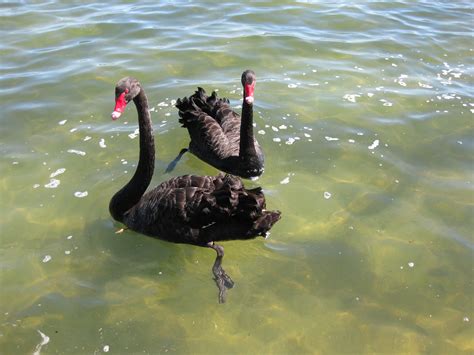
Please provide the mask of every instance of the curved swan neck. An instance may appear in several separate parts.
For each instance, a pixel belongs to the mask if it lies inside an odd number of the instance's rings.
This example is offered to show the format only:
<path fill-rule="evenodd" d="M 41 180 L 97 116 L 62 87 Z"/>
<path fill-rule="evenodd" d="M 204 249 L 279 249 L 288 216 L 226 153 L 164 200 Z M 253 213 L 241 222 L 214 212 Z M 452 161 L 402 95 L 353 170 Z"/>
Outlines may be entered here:
<path fill-rule="evenodd" d="M 256 151 L 255 147 L 253 131 L 253 105 L 248 104 L 245 99 L 245 93 L 242 106 L 242 111 L 240 133 L 240 137 L 239 158 L 245 158 L 252 157 L 256 155 Z"/>
<path fill-rule="evenodd" d="M 133 100 L 137 109 L 139 129 L 139 139 L 140 151 L 139 160 L 136 171 L 130 181 L 120 190 L 114 195 L 110 202 L 109 208 L 110 212 L 115 220 L 122 221 L 125 213 L 131 208 L 138 203 L 145 192 L 151 181 L 154 169 L 155 151 L 153 133 L 150 114 L 148 107 L 148 103 L 146 95 L 142 88 L 139 93 Z"/>

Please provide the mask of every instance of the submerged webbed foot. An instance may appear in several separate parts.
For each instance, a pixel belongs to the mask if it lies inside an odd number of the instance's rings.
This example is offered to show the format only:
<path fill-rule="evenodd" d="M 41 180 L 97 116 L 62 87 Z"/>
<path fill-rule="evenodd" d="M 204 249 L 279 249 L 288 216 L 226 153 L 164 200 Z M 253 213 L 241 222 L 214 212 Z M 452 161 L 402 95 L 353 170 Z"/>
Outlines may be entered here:
<path fill-rule="evenodd" d="M 225 303 L 227 289 L 233 288 L 234 284 L 233 280 L 230 277 L 221 266 L 222 262 L 222 259 L 224 255 L 224 249 L 222 246 L 212 243 L 214 242 L 208 242 L 207 246 L 215 250 L 217 254 L 217 256 L 212 269 L 214 275 L 214 279 L 219 290 L 219 303 Z"/>
<path fill-rule="evenodd" d="M 175 159 L 169 163 L 168 167 L 166 168 L 165 173 L 168 173 L 174 170 L 174 169 L 181 158 L 188 150 L 188 148 L 183 148 L 179 153 Z"/>

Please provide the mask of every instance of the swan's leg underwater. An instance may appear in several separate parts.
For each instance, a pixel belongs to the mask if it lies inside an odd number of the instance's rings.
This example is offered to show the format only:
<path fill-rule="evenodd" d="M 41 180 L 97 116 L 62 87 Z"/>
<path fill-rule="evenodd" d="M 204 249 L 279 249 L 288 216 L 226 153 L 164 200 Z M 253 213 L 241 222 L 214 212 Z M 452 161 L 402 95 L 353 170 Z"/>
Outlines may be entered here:
<path fill-rule="evenodd" d="M 213 242 L 209 242 L 206 246 L 211 248 L 216 251 L 217 255 L 215 262 L 212 269 L 215 278 L 214 279 L 219 289 L 219 303 L 225 303 L 226 290 L 233 287 L 234 283 L 230 277 L 226 273 L 222 267 L 222 259 L 224 255 L 224 249 L 222 246 L 218 245 Z"/>
<path fill-rule="evenodd" d="M 172 171 L 175 167 L 181 158 L 188 150 L 188 148 L 183 148 L 179 153 L 175 159 L 169 163 L 168 167 L 166 168 L 165 173 L 168 173 Z"/>

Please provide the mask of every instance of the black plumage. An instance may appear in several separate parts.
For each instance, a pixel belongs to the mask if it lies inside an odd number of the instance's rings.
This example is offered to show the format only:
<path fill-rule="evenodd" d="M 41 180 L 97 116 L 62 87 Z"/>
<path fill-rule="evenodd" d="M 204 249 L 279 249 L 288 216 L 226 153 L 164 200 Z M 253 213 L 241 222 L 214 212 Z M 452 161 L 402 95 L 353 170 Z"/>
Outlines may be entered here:
<path fill-rule="evenodd" d="M 184 243 L 213 248 L 218 253 L 213 269 L 216 281 L 220 289 L 220 301 L 224 301 L 225 288 L 231 287 L 233 283 L 220 266 L 223 255 L 223 248 L 213 242 L 226 240 L 249 239 L 265 235 L 280 218 L 280 211 L 266 211 L 265 206 L 265 198 L 261 188 L 246 189 L 238 177 L 222 173 L 215 176 L 204 176 L 186 175 L 169 179 L 146 193 L 153 175 L 155 152 L 151 121 L 146 94 L 137 79 L 127 77 L 119 81 L 116 88 L 116 105 L 112 116 L 115 120 L 120 117 L 126 105 L 133 100 L 137 108 L 140 136 L 140 156 L 136 171 L 131 180 L 111 198 L 109 208 L 111 215 L 132 230 L 175 243 Z"/>
<path fill-rule="evenodd" d="M 255 73 L 247 69 L 242 75 L 243 94 L 242 109 L 242 117 L 232 109 L 227 98 L 218 98 L 215 91 L 209 97 L 203 88 L 199 88 L 192 96 L 177 100 L 176 106 L 179 110 L 179 122 L 187 129 L 191 139 L 188 150 L 204 161 L 222 171 L 245 178 L 256 178 L 264 172 L 264 156 L 261 148 L 253 134 L 253 93 L 256 81 Z M 183 149 L 177 157 L 168 167 L 167 172 L 171 171 L 187 149 Z"/>

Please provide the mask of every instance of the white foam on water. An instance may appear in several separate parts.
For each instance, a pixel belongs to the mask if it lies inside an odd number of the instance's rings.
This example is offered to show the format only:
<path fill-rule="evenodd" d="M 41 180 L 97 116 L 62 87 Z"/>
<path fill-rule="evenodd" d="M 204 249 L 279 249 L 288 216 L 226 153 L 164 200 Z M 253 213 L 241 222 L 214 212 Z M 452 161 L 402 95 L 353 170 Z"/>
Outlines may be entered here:
<path fill-rule="evenodd" d="M 87 155 L 86 154 L 86 152 L 74 149 L 70 149 L 66 151 L 69 153 L 71 153 L 83 156 Z"/>
<path fill-rule="evenodd" d="M 66 168 L 59 168 L 61 169 L 57 169 L 55 172 L 51 173 L 50 178 L 53 178 L 59 175 L 64 173 L 66 170 Z"/>
<path fill-rule="evenodd" d="M 434 87 L 430 85 L 425 83 L 419 82 L 418 81 L 418 85 L 423 88 L 432 88 Z"/>
<path fill-rule="evenodd" d="M 40 334 L 40 335 L 42 339 L 40 343 L 37 345 L 33 354 L 34 355 L 40 355 L 41 350 L 43 346 L 48 344 L 50 340 L 50 338 L 39 330 L 36 331 Z"/>
<path fill-rule="evenodd" d="M 370 150 L 372 150 L 379 146 L 379 140 L 377 139 L 375 140 L 374 141 L 370 146 L 368 146 L 369 151 Z"/>
<path fill-rule="evenodd" d="M 361 96 L 357 94 L 346 94 L 342 97 L 346 100 L 354 103 L 356 102 L 356 98 Z"/>
<path fill-rule="evenodd" d="M 383 103 L 383 106 L 387 106 L 388 107 L 393 106 L 393 103 L 392 103 L 385 99 L 380 99 L 379 101 Z"/>
<path fill-rule="evenodd" d="M 45 188 L 57 188 L 60 184 L 60 180 L 56 179 L 50 179 L 50 182 L 49 183 L 44 185 Z"/>
<path fill-rule="evenodd" d="M 78 198 L 83 198 L 87 196 L 88 196 L 88 192 L 86 191 L 82 192 L 78 191 L 74 193 L 74 196 Z"/>
<path fill-rule="evenodd" d="M 137 127 L 134 132 L 128 135 L 129 138 L 132 139 L 136 138 L 139 134 L 139 130 Z"/>

